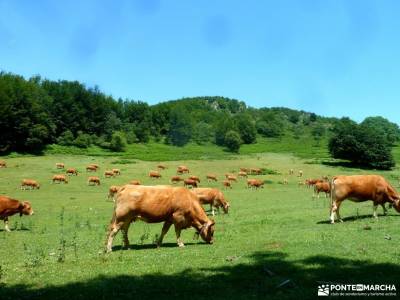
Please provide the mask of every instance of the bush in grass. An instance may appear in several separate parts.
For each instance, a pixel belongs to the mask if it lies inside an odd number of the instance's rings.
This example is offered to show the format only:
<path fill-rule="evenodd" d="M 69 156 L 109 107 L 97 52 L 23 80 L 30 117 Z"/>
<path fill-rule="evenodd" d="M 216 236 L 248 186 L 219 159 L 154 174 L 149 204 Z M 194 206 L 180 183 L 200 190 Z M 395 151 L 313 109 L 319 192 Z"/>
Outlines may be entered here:
<path fill-rule="evenodd" d="M 228 149 L 229 151 L 234 152 L 238 152 L 240 148 L 241 142 L 240 134 L 235 131 L 231 130 L 227 132 L 224 139 L 225 145 Z"/>
<path fill-rule="evenodd" d="M 126 139 L 123 133 L 118 131 L 114 133 L 113 132 L 111 139 L 110 146 L 109 146 L 112 151 L 119 152 L 123 152 L 125 149 L 127 144 Z"/>

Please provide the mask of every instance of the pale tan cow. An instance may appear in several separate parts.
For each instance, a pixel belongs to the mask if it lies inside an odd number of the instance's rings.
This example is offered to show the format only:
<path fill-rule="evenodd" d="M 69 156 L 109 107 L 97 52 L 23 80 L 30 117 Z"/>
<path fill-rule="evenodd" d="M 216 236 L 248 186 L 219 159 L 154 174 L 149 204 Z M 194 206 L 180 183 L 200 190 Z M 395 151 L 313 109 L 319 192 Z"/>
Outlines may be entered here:
<path fill-rule="evenodd" d="M 215 214 L 215 209 L 216 207 L 219 211 L 219 207 L 222 207 L 225 213 L 229 213 L 228 212 L 230 206 L 228 202 L 226 200 L 223 193 L 219 190 L 215 188 L 195 188 L 191 190 L 197 195 L 197 196 L 199 200 L 202 205 L 209 204 L 212 215 L 213 217 Z"/>

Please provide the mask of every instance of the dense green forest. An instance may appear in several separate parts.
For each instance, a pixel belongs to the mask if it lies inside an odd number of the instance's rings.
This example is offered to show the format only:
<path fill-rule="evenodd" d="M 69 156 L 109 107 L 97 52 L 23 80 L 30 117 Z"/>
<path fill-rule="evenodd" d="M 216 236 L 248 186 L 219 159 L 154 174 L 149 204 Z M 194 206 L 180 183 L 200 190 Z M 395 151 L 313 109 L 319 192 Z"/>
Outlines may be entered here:
<path fill-rule="evenodd" d="M 70 145 L 84 148 L 94 145 L 115 151 L 123 151 L 126 144 L 139 143 L 156 142 L 182 146 L 190 142 L 201 144 L 213 143 L 234 152 L 238 150 L 242 144 L 256 143 L 259 136 L 277 138 L 290 135 L 296 139 L 306 135 L 311 136 L 317 144 L 323 139 L 330 139 L 329 150 L 333 157 L 346 159 L 375 168 L 391 168 L 394 164 L 390 151 L 392 146 L 400 140 L 400 132 L 398 126 L 381 117 L 369 117 L 359 124 L 346 118 L 341 119 L 321 117 L 311 112 L 300 111 L 281 107 L 256 109 L 248 106 L 242 101 L 217 96 L 186 98 L 150 105 L 144 102 L 127 99 L 116 99 L 100 91 L 98 87 L 90 88 L 77 81 L 51 81 L 37 76 L 27 79 L 14 74 L 2 72 L 0 76 L 0 132 L 0 153 L 6 154 L 12 151 L 35 153 L 40 153 L 50 144 Z M 364 162 L 375 160 L 384 163 L 370 164 Z"/>

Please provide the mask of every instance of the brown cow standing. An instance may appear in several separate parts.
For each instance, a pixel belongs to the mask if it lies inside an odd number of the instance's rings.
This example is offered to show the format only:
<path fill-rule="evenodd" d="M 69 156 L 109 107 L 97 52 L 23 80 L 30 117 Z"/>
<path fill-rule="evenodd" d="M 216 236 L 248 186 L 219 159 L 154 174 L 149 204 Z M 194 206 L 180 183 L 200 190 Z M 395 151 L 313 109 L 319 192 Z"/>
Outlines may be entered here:
<path fill-rule="evenodd" d="M 73 175 L 78 176 L 78 171 L 74 168 L 69 168 L 68 170 L 67 168 L 66 174 L 69 175 Z"/>
<path fill-rule="evenodd" d="M 256 179 L 248 179 L 247 182 L 247 188 L 253 188 L 257 189 L 260 188 L 264 188 L 264 182 L 262 180 Z"/>
<path fill-rule="evenodd" d="M 236 176 L 232 175 L 228 175 L 230 176 L 227 176 L 227 180 L 233 182 L 237 182 L 237 180 Z"/>
<path fill-rule="evenodd" d="M 98 185 L 99 187 L 100 183 L 100 178 L 96 176 L 92 176 L 88 178 L 88 185 Z"/>
<path fill-rule="evenodd" d="M 316 194 L 318 199 L 319 198 L 319 194 L 320 192 L 324 192 L 326 197 L 328 197 L 330 194 L 331 189 L 330 187 L 330 183 L 325 181 L 321 181 L 323 182 L 319 182 L 315 183 L 314 187 L 314 191 L 313 198 L 314 198 Z"/>
<path fill-rule="evenodd" d="M 120 169 L 112 169 L 112 171 L 114 174 L 115 175 L 121 175 Z"/>
<path fill-rule="evenodd" d="M 40 185 L 37 181 L 30 179 L 23 179 L 21 183 L 21 190 L 26 190 L 26 189 L 28 186 L 31 190 L 36 189 L 40 189 Z"/>
<path fill-rule="evenodd" d="M 157 179 L 161 178 L 161 174 L 157 171 L 150 171 L 149 173 L 149 177 L 153 179 Z"/>
<path fill-rule="evenodd" d="M 10 230 L 8 224 L 8 218 L 13 215 L 18 213 L 21 215 L 19 216 L 26 215 L 31 215 L 34 213 L 32 208 L 30 202 L 27 201 L 21 202 L 17 200 L 11 198 L 7 196 L 0 196 L 0 220 L 4 220 L 5 228 L 6 231 L 10 232 Z"/>
<path fill-rule="evenodd" d="M 157 168 L 161 170 L 165 170 L 166 168 L 166 166 L 162 164 L 158 164 L 160 165 L 157 165 Z"/>
<path fill-rule="evenodd" d="M 192 179 L 185 179 L 184 182 L 184 186 L 187 187 L 191 186 L 192 187 L 198 187 L 197 183 L 198 182 Z"/>
<path fill-rule="evenodd" d="M 113 185 L 113 187 L 112 185 L 109 189 L 108 199 L 112 199 L 115 203 L 115 201 L 114 197 L 117 192 L 118 192 L 121 187 Z"/>
<path fill-rule="evenodd" d="M 400 196 L 392 186 L 380 175 L 353 175 L 351 176 L 334 176 L 331 182 L 331 199 L 332 203 L 331 207 L 330 218 L 332 225 L 335 221 L 335 216 L 342 222 L 339 212 L 341 203 L 346 199 L 356 202 L 362 202 L 370 200 L 373 201 L 373 216 L 377 218 L 377 206 L 381 205 L 386 215 L 386 211 L 384 204 L 388 201 L 400 213 Z"/>
<path fill-rule="evenodd" d="M 86 167 L 86 171 L 89 172 L 96 172 L 98 168 L 97 166 L 93 165 L 89 165 Z"/>
<path fill-rule="evenodd" d="M 207 173 L 206 178 L 208 182 L 214 181 L 217 182 L 218 180 L 216 175 L 214 174 L 208 174 Z"/>
<path fill-rule="evenodd" d="M 0 168 L 7 168 L 7 166 L 6 161 L 2 161 L 4 160 L 0 161 Z"/>
<path fill-rule="evenodd" d="M 260 175 L 262 174 L 262 170 L 259 168 L 250 168 L 250 173 L 256 175 Z"/>
<path fill-rule="evenodd" d="M 64 184 L 68 184 L 68 180 L 65 175 L 54 175 L 52 179 L 53 184 L 54 183 L 58 182 L 60 184 L 62 181 Z"/>
<path fill-rule="evenodd" d="M 111 170 L 106 170 L 104 173 L 104 177 L 106 178 L 115 177 L 115 173 Z"/>
<path fill-rule="evenodd" d="M 229 208 L 229 204 L 225 199 L 223 193 L 219 190 L 215 188 L 195 188 L 191 190 L 197 195 L 197 196 L 199 200 L 202 205 L 206 204 L 210 204 L 210 209 L 213 216 L 215 215 L 215 209 L 216 207 L 219 211 L 219 207 L 223 207 L 224 213 L 228 213 Z"/>
<path fill-rule="evenodd" d="M 240 167 L 240 171 L 247 173 L 249 172 L 249 168 Z"/>
<path fill-rule="evenodd" d="M 195 176 L 193 175 L 188 178 L 191 179 L 199 183 L 200 183 L 200 180 L 198 176 Z"/>
<path fill-rule="evenodd" d="M 190 172 L 187 166 L 181 165 L 183 166 L 178 166 L 177 170 L 177 174 L 190 173 Z"/>
<path fill-rule="evenodd" d="M 245 178 L 249 177 L 248 176 L 247 173 L 243 171 L 239 171 L 238 173 L 238 177 Z"/>
<path fill-rule="evenodd" d="M 170 180 L 170 183 L 173 184 L 177 183 L 184 180 L 184 179 L 179 176 L 172 176 Z"/>
<path fill-rule="evenodd" d="M 310 188 L 316 184 L 322 182 L 324 182 L 324 180 L 320 179 L 307 179 L 306 178 L 305 183 L 308 188 Z"/>
<path fill-rule="evenodd" d="M 229 188 L 232 189 L 232 186 L 230 181 L 229 180 L 225 180 L 222 182 L 225 189 Z"/>
<path fill-rule="evenodd" d="M 213 244 L 214 226 L 215 222 L 208 218 L 200 204 L 198 199 L 194 193 L 182 187 L 156 186 L 132 186 L 128 185 L 121 188 L 116 197 L 116 203 L 111 222 L 109 226 L 106 241 L 106 252 L 112 252 L 113 239 L 121 228 L 123 235 L 124 247 L 129 247 L 128 230 L 131 223 L 137 220 L 142 220 L 148 223 L 155 223 L 164 222 L 161 234 L 157 242 L 157 246 L 160 246 L 165 235 L 168 231 L 171 225 L 174 224 L 177 240 L 178 247 L 184 247 L 184 244 L 180 237 L 182 229 L 193 227 L 206 243 Z"/>
<path fill-rule="evenodd" d="M 59 169 L 64 169 L 65 167 L 64 163 L 56 163 L 56 168 Z"/>
<path fill-rule="evenodd" d="M 141 182 L 138 180 L 132 180 L 128 183 L 131 185 L 141 185 Z"/>

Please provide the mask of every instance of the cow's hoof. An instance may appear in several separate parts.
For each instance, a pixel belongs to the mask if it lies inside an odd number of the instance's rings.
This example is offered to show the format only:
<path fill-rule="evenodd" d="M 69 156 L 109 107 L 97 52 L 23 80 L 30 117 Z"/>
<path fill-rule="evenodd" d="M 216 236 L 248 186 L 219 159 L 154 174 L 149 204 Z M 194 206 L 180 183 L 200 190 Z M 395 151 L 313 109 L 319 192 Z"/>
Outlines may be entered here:
<path fill-rule="evenodd" d="M 186 246 L 182 243 L 183 244 L 178 244 L 178 247 L 183 248 Z"/>

